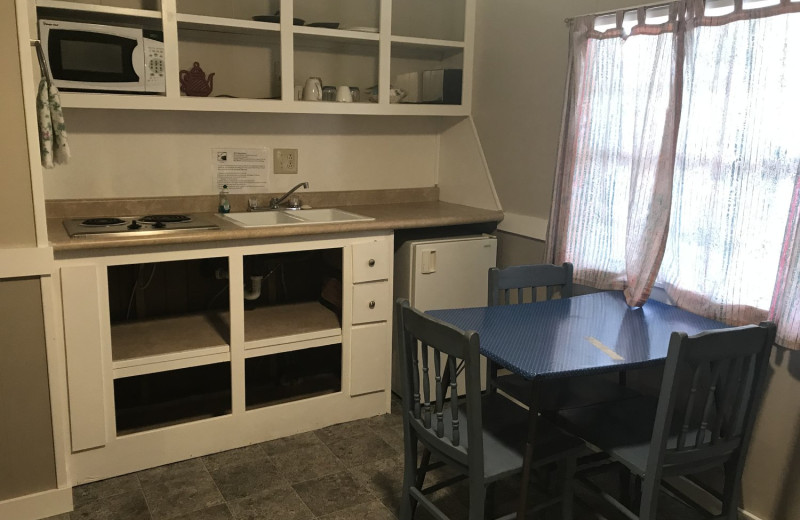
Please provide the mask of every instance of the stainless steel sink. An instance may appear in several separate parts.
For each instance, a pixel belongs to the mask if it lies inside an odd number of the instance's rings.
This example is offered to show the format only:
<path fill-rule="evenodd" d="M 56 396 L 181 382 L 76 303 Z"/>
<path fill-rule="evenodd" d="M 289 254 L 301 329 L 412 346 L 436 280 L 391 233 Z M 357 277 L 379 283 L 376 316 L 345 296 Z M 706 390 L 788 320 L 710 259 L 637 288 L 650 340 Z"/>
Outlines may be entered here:
<path fill-rule="evenodd" d="M 335 208 L 322 208 L 318 209 L 281 211 L 246 212 L 228 213 L 223 216 L 241 227 L 260 227 L 305 224 L 316 224 L 367 221 L 375 220 L 373 217 L 368 217 Z"/>

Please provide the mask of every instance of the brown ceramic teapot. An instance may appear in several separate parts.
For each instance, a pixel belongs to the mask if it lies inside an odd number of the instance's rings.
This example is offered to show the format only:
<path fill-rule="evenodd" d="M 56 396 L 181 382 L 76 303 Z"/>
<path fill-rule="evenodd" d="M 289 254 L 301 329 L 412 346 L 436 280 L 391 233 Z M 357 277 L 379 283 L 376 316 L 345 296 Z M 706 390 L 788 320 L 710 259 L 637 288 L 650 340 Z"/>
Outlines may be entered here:
<path fill-rule="evenodd" d="M 213 78 L 216 73 L 210 73 L 207 78 L 198 62 L 194 62 L 191 70 L 180 70 L 180 77 L 181 91 L 185 93 L 189 96 L 205 97 L 209 96 L 213 89 Z"/>

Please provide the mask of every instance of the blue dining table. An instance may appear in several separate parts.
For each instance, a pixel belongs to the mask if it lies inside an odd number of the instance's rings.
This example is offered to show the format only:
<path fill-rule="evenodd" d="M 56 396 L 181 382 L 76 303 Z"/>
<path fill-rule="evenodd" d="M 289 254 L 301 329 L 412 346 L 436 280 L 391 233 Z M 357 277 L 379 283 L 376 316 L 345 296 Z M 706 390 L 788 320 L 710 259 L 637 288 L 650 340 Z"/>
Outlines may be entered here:
<path fill-rule="evenodd" d="M 479 334 L 481 354 L 510 371 L 532 382 L 529 403 L 529 423 L 522 482 L 517 518 L 524 518 L 533 446 L 540 407 L 539 383 L 544 380 L 623 371 L 663 364 L 666 358 L 671 333 L 675 331 L 693 335 L 706 330 L 723 328 L 727 325 L 651 299 L 641 307 L 629 307 L 621 292 L 612 291 L 526 304 L 460 309 L 430 310 L 427 314 L 465 330 L 473 330 Z"/>

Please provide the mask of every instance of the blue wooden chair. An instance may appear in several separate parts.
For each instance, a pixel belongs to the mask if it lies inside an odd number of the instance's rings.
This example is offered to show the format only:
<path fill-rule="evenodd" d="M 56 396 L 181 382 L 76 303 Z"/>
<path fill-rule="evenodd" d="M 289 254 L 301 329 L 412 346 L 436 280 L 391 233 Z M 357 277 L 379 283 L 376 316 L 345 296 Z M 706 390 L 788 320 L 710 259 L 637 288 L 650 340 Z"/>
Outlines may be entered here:
<path fill-rule="evenodd" d="M 487 519 L 487 489 L 499 480 L 521 472 L 528 417 L 525 411 L 501 396 L 481 393 L 479 342 L 477 333 L 463 331 L 411 308 L 407 300 L 399 299 L 395 307 L 397 331 L 403 362 L 403 406 L 405 466 L 400 519 L 411 520 L 419 504 L 440 520 L 448 518 L 428 497 L 430 493 L 467 477 L 469 488 L 469 520 Z M 538 430 L 533 462 L 535 467 L 568 459 L 566 474 L 570 478 L 576 456 L 586 450 L 583 442 L 562 432 L 543 420 Z M 427 471 L 445 464 L 455 470 L 457 477 L 425 488 L 424 483 Z M 564 518 L 571 517 L 571 488 L 565 485 L 561 497 L 538 505 L 537 509 L 551 505 L 561 498 Z M 456 373 L 459 362 L 463 362 L 465 379 L 465 396 L 460 399 L 457 378 L 449 376 Z M 418 459 L 418 442 L 425 451 L 421 464 Z M 432 373 L 435 383 L 431 386 L 428 375 Z M 514 513 L 502 518 L 515 518 Z"/>
<path fill-rule="evenodd" d="M 655 520 L 659 495 L 663 478 L 692 475 L 722 465 L 725 471 L 721 518 L 732 520 L 737 519 L 740 482 L 746 454 L 765 381 L 770 352 L 775 336 L 775 325 L 766 321 L 760 325 L 708 331 L 692 337 L 676 332 L 672 334 L 658 402 L 647 397 L 560 411 L 558 415 L 559 425 L 607 453 L 612 461 L 620 463 L 639 479 L 640 496 L 631 505 L 641 520 Z M 600 493 L 601 497 L 633 519 L 638 516 L 608 493 Z M 601 491 L 587 479 L 580 480 L 593 491 Z M 698 506 L 687 497 L 681 496 L 687 503 Z"/>
<path fill-rule="evenodd" d="M 489 269 L 488 278 L 488 306 L 528 303 L 553 299 L 556 295 L 563 299 L 573 297 L 573 267 L 571 263 L 565 263 L 560 266 L 547 264 L 514 266 L 502 269 L 494 268 Z M 604 378 L 593 377 L 551 381 L 542 385 L 542 410 L 550 410 L 577 407 L 599 402 L 612 401 L 637 396 L 637 393 L 625 387 L 625 373 L 620 373 L 619 384 Z M 499 375 L 499 367 L 489 359 L 487 365 L 487 390 L 492 393 L 498 389 L 522 404 L 526 404 L 530 397 L 531 383 L 520 376 L 508 373 Z"/>

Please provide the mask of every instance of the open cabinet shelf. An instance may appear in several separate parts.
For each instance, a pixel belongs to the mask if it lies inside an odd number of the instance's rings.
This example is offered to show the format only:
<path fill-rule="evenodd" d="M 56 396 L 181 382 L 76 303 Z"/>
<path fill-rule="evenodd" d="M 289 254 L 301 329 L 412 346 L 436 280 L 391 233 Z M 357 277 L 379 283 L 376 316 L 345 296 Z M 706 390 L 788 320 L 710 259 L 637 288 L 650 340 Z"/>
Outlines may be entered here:
<path fill-rule="evenodd" d="M 162 19 L 162 14 L 160 10 L 151 10 L 120 7 L 64 1 L 58 0 L 37 0 L 36 5 L 38 8 L 56 11 L 61 11 L 87 13 L 97 15 L 107 15 L 110 19 L 114 17 L 141 18 L 142 19 Z"/>
<path fill-rule="evenodd" d="M 303 303 L 269 306 L 245 311 L 245 343 L 244 348 L 248 350 L 291 343 L 308 342 L 316 342 L 320 344 L 327 344 L 341 342 L 342 333 L 340 320 L 334 312 L 318 302 Z"/>
<path fill-rule="evenodd" d="M 113 370 L 115 378 L 150 373 L 221 362 L 230 360 L 230 347 L 225 338 L 227 327 L 218 314 L 208 313 L 165 318 L 117 324 L 111 326 Z"/>
<path fill-rule="evenodd" d="M 413 0 L 413 5 L 404 5 L 410 0 L 343 0 L 334 3 L 303 0 L 276 0 L 260 3 L 222 3 L 189 1 L 119 0 L 113 3 L 126 7 L 102 6 L 103 0 L 66 1 L 54 0 L 29 0 L 36 5 L 38 17 L 110 25 L 141 26 L 150 30 L 163 31 L 166 91 L 157 95 L 62 91 L 62 103 L 65 108 L 91 109 L 147 110 L 323 114 L 463 116 L 470 115 L 475 4 L 477 0 L 448 0 L 441 5 Z M 462 104 L 444 107 L 433 104 L 402 107 L 390 102 L 390 88 L 395 87 L 398 74 L 453 67 L 464 68 Z M 324 86 L 347 86 L 360 88 L 360 102 L 302 101 L 295 95 L 309 77 L 320 77 Z M 181 91 L 179 71 L 191 69 L 196 61 L 206 75 L 215 74 L 210 97 L 190 97 Z M 292 15 L 309 23 L 329 23 L 337 28 L 293 25 L 287 17 Z M 280 10 L 280 22 L 253 20 Z M 365 89 L 378 85 L 377 102 L 369 100 Z"/>

